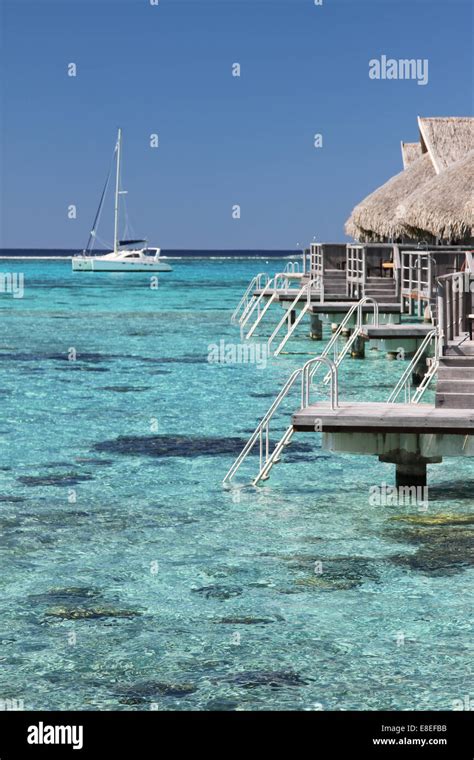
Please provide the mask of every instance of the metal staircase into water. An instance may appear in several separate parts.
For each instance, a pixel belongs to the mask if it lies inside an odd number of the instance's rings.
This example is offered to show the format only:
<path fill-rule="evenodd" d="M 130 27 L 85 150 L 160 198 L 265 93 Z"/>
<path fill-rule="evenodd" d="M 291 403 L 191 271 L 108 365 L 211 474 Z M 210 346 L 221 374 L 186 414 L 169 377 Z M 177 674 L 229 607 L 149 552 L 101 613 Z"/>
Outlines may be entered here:
<path fill-rule="evenodd" d="M 374 310 L 373 321 L 374 326 L 379 326 L 379 307 L 377 302 L 371 296 L 365 296 L 352 306 L 341 323 L 336 331 L 326 345 L 320 356 L 324 358 L 332 355 L 331 359 L 337 369 L 343 360 L 350 352 L 357 339 L 361 336 L 363 327 L 363 307 L 366 305 L 372 306 Z M 341 349 L 339 346 L 339 337 L 349 329 L 351 329 L 351 333 L 348 339 L 344 343 Z M 350 326 L 355 314 L 356 314 L 356 324 L 352 330 Z M 324 384 L 328 383 L 330 379 L 329 371 L 324 378 Z"/>
<path fill-rule="evenodd" d="M 472 456 L 470 449 L 464 454 L 474 421 L 474 342 L 472 338 L 472 325 L 474 318 L 474 263 L 471 257 L 466 270 L 437 278 L 438 288 L 435 326 L 425 337 L 386 402 L 342 402 L 339 406 L 338 368 L 345 355 L 349 352 L 352 341 L 360 337 L 364 305 L 371 302 L 374 308 L 374 323 L 378 321 L 378 305 L 372 297 L 366 296 L 353 306 L 321 355 L 310 360 L 301 368 L 293 372 L 260 422 L 224 478 L 224 483 L 229 483 L 257 444 L 259 448 L 259 470 L 251 483 L 255 485 L 268 478 L 273 466 L 280 461 L 282 453 L 291 442 L 296 430 L 326 431 L 325 425 L 350 435 L 360 435 L 361 415 L 369 415 L 369 425 L 381 432 L 382 440 L 379 455 L 386 457 L 384 435 L 395 431 L 406 420 L 407 430 L 442 436 L 446 433 L 463 436 L 462 451 L 458 456 Z M 279 425 L 280 438 L 273 447 L 270 438 L 270 425 L 281 410 L 284 402 L 295 388 L 301 389 L 299 410 L 293 412 L 291 424 Z M 310 400 L 310 393 L 331 380 L 330 403 Z M 438 372 L 435 404 L 417 405 Z M 355 309 L 357 313 L 356 327 L 342 349 L 337 345 L 338 339 L 354 318 Z M 407 476 L 406 467 L 412 468 L 401 457 L 395 460 L 397 475 L 403 482 Z M 414 462 L 412 476 L 416 479 L 426 475 L 426 464 Z M 328 368 L 321 384 L 314 385 L 314 377 L 320 365 Z M 364 439 L 355 441 L 354 448 L 351 438 L 351 445 L 341 449 L 358 454 Z M 405 401 L 399 405 L 401 418 L 393 408 L 403 392 Z M 414 372 L 423 378 L 416 389 L 412 388 Z M 428 369 L 422 375 L 421 368 L 426 360 Z M 373 433 L 372 427 L 367 427 L 367 433 Z M 425 468 L 424 475 L 418 471 Z"/>
<path fill-rule="evenodd" d="M 242 323 L 254 305 L 258 297 L 257 293 L 266 287 L 271 278 L 267 273 L 263 272 L 254 276 L 247 287 L 239 303 L 232 314 L 231 319 L 231 324 Z M 286 278 L 286 287 L 288 287 L 290 279 L 298 280 L 305 276 L 303 271 L 301 271 L 300 262 L 296 261 L 289 261 L 285 266 L 283 272 L 275 276 L 273 280 L 281 276 Z"/>
<path fill-rule="evenodd" d="M 265 415 L 259 423 L 225 477 L 223 483 L 229 483 L 258 442 L 260 460 L 258 473 L 252 482 L 254 486 L 268 478 L 273 465 L 280 461 L 281 453 L 291 442 L 294 430 L 292 425 L 288 426 L 272 451 L 270 451 L 270 423 L 297 382 L 301 380 L 301 409 L 309 404 L 310 390 L 316 388 L 313 384 L 315 374 L 320 366 L 325 365 L 329 369 L 321 381 L 325 385 L 331 381 L 331 409 L 337 408 L 339 395 L 338 384 L 338 368 L 354 342 L 361 335 L 363 323 L 363 306 L 372 304 L 374 311 L 374 324 L 378 326 L 379 312 L 377 301 L 367 296 L 352 306 L 345 318 L 326 346 L 321 355 L 308 361 L 302 368 L 296 370 L 292 373 Z M 340 350 L 338 344 L 339 338 L 348 327 L 356 312 L 356 325 L 351 335 Z"/>
<path fill-rule="evenodd" d="M 257 310 L 257 317 L 245 336 L 247 340 L 253 335 L 271 306 L 274 302 L 278 301 L 280 291 L 289 291 L 289 277 L 288 273 L 279 273 L 271 280 L 267 284 L 260 293 L 254 304 L 240 324 L 242 333 L 252 314 Z M 309 304 L 311 299 L 311 290 L 314 286 L 314 280 L 302 286 L 296 293 L 294 300 L 289 308 L 289 312 L 293 310 L 297 303 L 301 300 L 306 297 Z M 262 309 L 262 304 L 265 299 L 268 299 L 266 304 Z M 286 313 L 281 322 L 282 325 L 287 317 Z"/>
<path fill-rule="evenodd" d="M 240 301 L 233 313 L 231 317 L 231 323 L 234 324 L 244 319 L 249 310 L 256 301 L 255 291 L 260 290 L 266 286 L 270 278 L 267 273 L 259 273 L 251 280 Z"/>
<path fill-rule="evenodd" d="M 229 483 L 257 443 L 259 444 L 259 471 L 251 483 L 256 486 L 260 481 L 268 479 L 270 470 L 280 460 L 280 456 L 285 447 L 289 445 L 294 432 L 292 425 L 287 427 L 283 435 L 277 443 L 274 449 L 270 453 L 270 424 L 281 405 L 299 380 L 301 384 L 301 408 L 308 403 L 311 381 L 318 366 L 325 364 L 328 368 L 332 378 L 330 394 L 331 409 L 335 409 L 338 405 L 338 386 L 337 369 L 327 357 L 320 356 L 310 360 L 301 368 L 294 371 L 289 378 L 267 412 L 259 423 L 241 452 L 224 478 L 223 484 Z"/>
<path fill-rule="evenodd" d="M 293 301 L 288 307 L 267 342 L 269 351 L 273 342 L 283 326 L 287 324 L 287 331 L 274 353 L 274 357 L 278 355 L 294 332 L 311 306 L 311 297 L 314 292 L 320 295 L 321 302 L 324 298 L 324 289 L 321 279 L 317 278 L 306 283 L 300 290 Z M 302 299 L 306 299 L 303 307 L 297 317 L 294 319 L 294 310 Z"/>

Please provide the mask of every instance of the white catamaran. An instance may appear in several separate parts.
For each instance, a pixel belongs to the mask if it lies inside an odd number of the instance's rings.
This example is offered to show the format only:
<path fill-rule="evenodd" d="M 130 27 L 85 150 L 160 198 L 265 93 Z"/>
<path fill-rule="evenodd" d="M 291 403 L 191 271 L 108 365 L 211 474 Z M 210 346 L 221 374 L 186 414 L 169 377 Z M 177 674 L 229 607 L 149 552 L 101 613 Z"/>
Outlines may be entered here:
<path fill-rule="evenodd" d="M 92 251 L 96 238 L 96 229 L 98 225 L 109 181 L 111 170 L 107 178 L 86 249 L 80 254 L 73 257 L 72 262 L 72 271 L 157 271 L 161 272 L 172 271 L 170 265 L 160 260 L 160 248 L 149 248 L 146 240 L 119 240 L 119 214 L 120 208 L 119 204 L 120 196 L 126 193 L 121 187 L 120 175 L 121 163 L 121 129 L 119 129 L 117 141 L 114 152 L 116 163 L 115 199 L 114 212 L 114 250 L 109 253 L 92 255 Z M 132 247 L 138 244 L 143 244 L 140 248 Z"/>

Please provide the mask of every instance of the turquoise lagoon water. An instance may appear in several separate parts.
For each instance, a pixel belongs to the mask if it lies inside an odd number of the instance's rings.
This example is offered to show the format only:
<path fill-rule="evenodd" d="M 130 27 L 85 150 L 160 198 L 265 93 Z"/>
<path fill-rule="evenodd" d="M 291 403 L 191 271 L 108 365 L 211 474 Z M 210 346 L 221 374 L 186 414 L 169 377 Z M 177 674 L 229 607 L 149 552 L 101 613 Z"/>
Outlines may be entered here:
<path fill-rule="evenodd" d="M 411 506 L 370 506 L 368 496 L 372 484 L 393 483 L 393 468 L 370 457 L 333 455 L 321 450 L 318 434 L 300 434 L 263 487 L 245 486 L 258 464 L 253 456 L 238 484 L 224 490 L 220 480 L 286 377 L 307 358 L 293 353 L 270 360 L 265 370 L 253 364 L 209 364 L 209 347 L 218 342 L 239 343 L 238 330 L 230 324 L 230 315 L 250 277 L 260 270 L 282 268 L 279 262 L 199 260 L 173 262 L 174 272 L 160 276 L 159 287 L 152 291 L 147 274 L 72 275 L 68 261 L 2 262 L 1 270 L 25 273 L 24 299 L 1 295 L 1 516 L 0 698 L 23 699 L 25 709 L 238 710 L 451 709 L 453 700 L 469 696 L 473 649 L 470 626 L 472 572 L 468 557 L 473 528 L 458 519 L 472 511 L 473 469 L 469 461 L 450 460 L 430 468 L 430 503 L 426 514 Z M 371 350 L 365 361 L 347 360 L 341 374 L 341 398 L 385 399 L 404 366 Z M 316 353 L 321 345 L 304 337 L 307 324 L 290 346 L 291 351 Z M 437 526 L 425 521 L 435 515 L 456 515 Z"/>

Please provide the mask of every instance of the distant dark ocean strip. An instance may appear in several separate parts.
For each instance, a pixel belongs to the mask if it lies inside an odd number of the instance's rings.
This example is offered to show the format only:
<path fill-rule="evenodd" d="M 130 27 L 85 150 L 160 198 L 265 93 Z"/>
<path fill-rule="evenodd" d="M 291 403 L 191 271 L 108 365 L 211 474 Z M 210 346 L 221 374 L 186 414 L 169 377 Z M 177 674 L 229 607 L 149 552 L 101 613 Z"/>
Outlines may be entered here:
<path fill-rule="evenodd" d="M 278 258 L 293 257 L 302 254 L 301 250 L 291 250 L 282 249 L 276 250 L 253 249 L 229 250 L 208 249 L 196 250 L 168 249 L 162 249 L 161 256 L 164 258 L 184 259 L 195 258 Z M 76 249 L 18 249 L 0 248 L 0 259 L 24 258 L 39 259 L 63 259 L 68 259 L 80 252 Z M 96 251 L 97 254 L 106 253 L 107 251 Z"/>

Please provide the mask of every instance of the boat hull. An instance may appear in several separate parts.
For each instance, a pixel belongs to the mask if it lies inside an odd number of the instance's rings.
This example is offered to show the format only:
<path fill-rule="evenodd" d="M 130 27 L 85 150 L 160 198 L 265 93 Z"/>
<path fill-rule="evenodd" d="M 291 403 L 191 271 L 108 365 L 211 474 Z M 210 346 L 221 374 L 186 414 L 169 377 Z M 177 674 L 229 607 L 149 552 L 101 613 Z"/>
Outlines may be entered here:
<path fill-rule="evenodd" d="M 168 272 L 173 270 L 169 264 L 159 261 L 121 261 L 102 259 L 99 257 L 76 257 L 72 259 L 72 271 L 114 272 Z"/>

